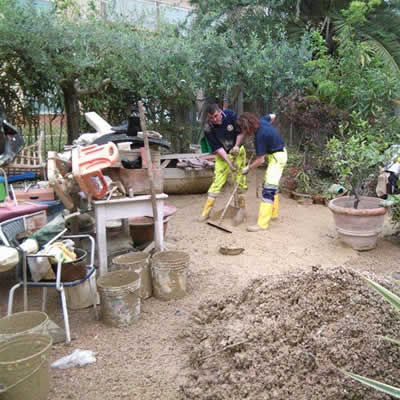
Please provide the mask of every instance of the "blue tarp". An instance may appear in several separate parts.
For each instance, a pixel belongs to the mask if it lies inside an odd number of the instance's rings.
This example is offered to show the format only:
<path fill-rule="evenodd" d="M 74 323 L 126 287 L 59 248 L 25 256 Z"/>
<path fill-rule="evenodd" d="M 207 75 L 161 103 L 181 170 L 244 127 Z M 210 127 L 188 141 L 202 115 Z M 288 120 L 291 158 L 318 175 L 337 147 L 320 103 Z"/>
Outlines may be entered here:
<path fill-rule="evenodd" d="M 8 183 L 10 183 L 27 180 L 35 180 L 38 178 L 36 173 L 32 172 L 29 172 L 21 174 L 17 175 L 9 176 L 7 178 Z M 0 176 L 0 182 L 3 183 L 4 183 L 4 177 L 2 176 Z"/>

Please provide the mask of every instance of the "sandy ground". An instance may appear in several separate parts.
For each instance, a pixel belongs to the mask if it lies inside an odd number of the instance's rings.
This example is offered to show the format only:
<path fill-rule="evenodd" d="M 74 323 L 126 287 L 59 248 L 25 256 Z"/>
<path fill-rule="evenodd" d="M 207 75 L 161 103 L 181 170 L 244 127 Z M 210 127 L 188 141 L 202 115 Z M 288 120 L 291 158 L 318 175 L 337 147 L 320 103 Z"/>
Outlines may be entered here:
<path fill-rule="evenodd" d="M 190 315 L 206 300 L 218 301 L 229 295 L 239 296 L 241 291 L 255 278 L 309 270 L 318 265 L 324 268 L 340 265 L 391 277 L 400 269 L 398 265 L 399 245 L 387 237 L 379 239 L 377 248 L 368 252 L 357 252 L 337 241 L 331 213 L 327 207 L 320 205 L 302 205 L 281 195 L 280 219 L 272 222 L 268 231 L 255 233 L 246 232 L 246 225 L 254 223 L 257 217 L 259 200 L 255 195 L 255 175 L 249 178 L 249 190 L 247 194 L 248 222 L 233 228 L 233 233 L 229 234 L 207 225 L 196 222 L 206 195 L 170 196 L 169 201 L 177 207 L 178 213 L 168 223 L 167 241 L 190 254 L 189 295 L 181 300 L 163 302 L 151 297 L 143 302 L 141 318 L 130 327 L 123 329 L 109 328 L 94 320 L 92 310 L 70 311 L 70 322 L 72 333 L 75 338 L 70 346 L 60 344 L 53 346 L 51 358 L 55 360 L 70 353 L 76 348 L 93 350 L 97 355 L 97 363 L 81 368 L 73 368 L 65 370 L 52 370 L 51 399 L 105 400 L 110 399 L 180 399 L 179 385 L 185 385 L 185 376 L 189 368 L 189 360 L 182 334 L 191 324 Z M 3 273 L 0 280 L 0 316 L 5 315 L 8 291 L 13 283 L 13 274 Z M 61 312 L 57 305 L 57 296 L 54 292 L 49 294 L 49 316 L 62 326 Z M 223 256 L 218 251 L 218 247 L 232 245 L 245 248 L 245 252 L 237 256 Z M 39 309 L 40 293 L 32 290 L 30 297 L 30 309 Z M 228 191 L 223 198 L 219 199 L 217 208 L 223 207 Z M 16 311 L 21 310 L 21 297 L 19 293 Z M 386 222 L 386 234 L 390 233 L 390 225 Z"/>

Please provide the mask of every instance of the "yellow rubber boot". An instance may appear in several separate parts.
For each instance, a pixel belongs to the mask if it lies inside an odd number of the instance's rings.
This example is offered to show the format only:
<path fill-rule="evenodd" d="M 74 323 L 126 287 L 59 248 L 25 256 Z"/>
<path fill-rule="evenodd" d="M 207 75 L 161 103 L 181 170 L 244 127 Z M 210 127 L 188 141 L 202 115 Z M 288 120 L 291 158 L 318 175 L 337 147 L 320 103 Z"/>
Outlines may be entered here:
<path fill-rule="evenodd" d="M 267 229 L 272 215 L 273 204 L 268 202 L 261 202 L 259 210 L 258 221 L 257 219 L 257 224 L 252 226 L 247 227 L 247 231 L 251 232 L 255 232 Z"/>
<path fill-rule="evenodd" d="M 273 207 L 272 210 L 272 214 L 271 219 L 277 219 L 278 217 L 279 202 L 279 198 L 278 194 L 275 194 L 274 199 Z"/>
<path fill-rule="evenodd" d="M 205 222 L 209 217 L 211 210 L 214 205 L 215 201 L 215 198 L 209 197 L 208 197 L 204 206 L 203 211 L 201 217 L 199 217 L 198 221 L 201 222 Z"/>

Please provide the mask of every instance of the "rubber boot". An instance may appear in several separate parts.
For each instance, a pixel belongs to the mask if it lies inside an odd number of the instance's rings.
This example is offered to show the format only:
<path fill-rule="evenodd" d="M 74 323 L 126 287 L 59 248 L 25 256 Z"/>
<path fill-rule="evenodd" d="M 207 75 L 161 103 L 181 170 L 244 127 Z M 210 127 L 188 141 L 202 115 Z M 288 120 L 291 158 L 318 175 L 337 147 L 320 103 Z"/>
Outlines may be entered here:
<path fill-rule="evenodd" d="M 238 199 L 238 203 L 239 209 L 236 214 L 233 220 L 233 225 L 236 226 L 243 222 L 244 221 L 246 216 L 245 209 L 245 200 L 244 196 L 239 196 Z"/>
<path fill-rule="evenodd" d="M 209 197 L 208 197 L 204 206 L 202 214 L 199 218 L 198 221 L 201 222 L 205 222 L 209 217 L 212 207 L 213 207 L 215 202 L 215 198 Z"/>
<path fill-rule="evenodd" d="M 272 214 L 271 219 L 273 219 L 273 220 L 278 218 L 279 201 L 279 197 L 277 193 L 276 195 L 275 193 L 273 206 L 272 210 Z"/>
<path fill-rule="evenodd" d="M 252 226 L 247 227 L 247 231 L 251 232 L 255 232 L 267 229 L 272 215 L 273 204 L 268 202 L 261 202 L 259 210 L 258 221 L 257 219 L 257 224 Z"/>

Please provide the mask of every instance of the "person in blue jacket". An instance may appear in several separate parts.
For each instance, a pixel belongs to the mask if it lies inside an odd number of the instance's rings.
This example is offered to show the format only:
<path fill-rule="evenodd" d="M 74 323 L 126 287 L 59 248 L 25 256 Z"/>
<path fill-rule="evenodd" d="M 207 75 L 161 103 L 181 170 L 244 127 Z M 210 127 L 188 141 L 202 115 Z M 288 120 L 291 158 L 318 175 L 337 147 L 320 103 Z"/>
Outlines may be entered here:
<path fill-rule="evenodd" d="M 275 115 L 271 114 L 265 116 L 259 119 L 254 113 L 244 112 L 239 116 L 238 125 L 242 133 L 250 136 L 254 135 L 254 141 L 256 153 L 256 159 L 249 166 L 242 169 L 242 174 L 247 175 L 249 171 L 263 164 L 267 155 L 268 165 L 265 175 L 262 193 L 262 201 L 260 205 L 257 224 L 247 228 L 248 231 L 253 232 L 267 229 L 269 224 L 270 220 L 278 217 L 279 200 L 277 191 L 282 173 L 287 161 L 287 153 L 285 148 L 285 144 L 277 129 L 272 125 Z"/>
<path fill-rule="evenodd" d="M 207 118 L 204 130 L 205 136 L 210 145 L 212 152 L 216 154 L 215 161 L 214 179 L 208 191 L 208 197 L 203 208 L 202 214 L 198 221 L 203 222 L 209 218 L 210 212 L 216 200 L 227 180 L 230 170 L 235 174 L 235 180 L 239 183 L 238 190 L 238 195 L 239 211 L 235 217 L 235 224 L 239 224 L 244 218 L 245 201 L 244 194 L 247 189 L 247 181 L 246 177 L 242 175 L 242 170 L 246 163 L 246 152 L 244 147 L 241 143 L 244 135 L 240 131 L 237 125 L 237 115 L 234 111 L 227 109 L 221 110 L 217 104 L 208 104 L 206 108 Z"/>

